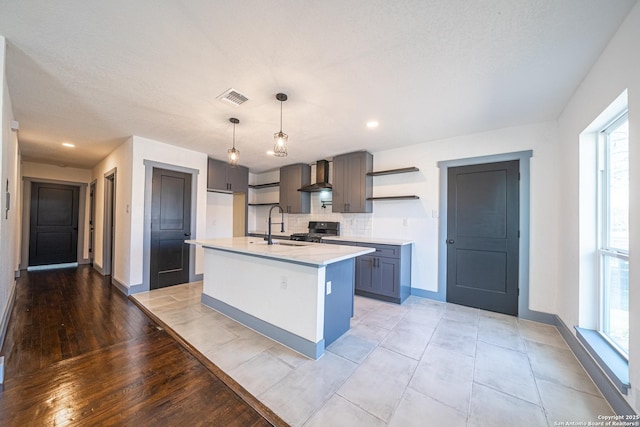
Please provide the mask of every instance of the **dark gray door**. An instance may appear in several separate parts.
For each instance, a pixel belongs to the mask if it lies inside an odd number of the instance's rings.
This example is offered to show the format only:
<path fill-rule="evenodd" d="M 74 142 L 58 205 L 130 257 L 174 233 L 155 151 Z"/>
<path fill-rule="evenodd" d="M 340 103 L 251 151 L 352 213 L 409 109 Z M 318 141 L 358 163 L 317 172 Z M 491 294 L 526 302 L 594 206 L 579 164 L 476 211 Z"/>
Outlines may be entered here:
<path fill-rule="evenodd" d="M 185 239 L 189 239 L 191 227 L 191 175 L 184 173 L 156 168 L 154 168 L 152 179 L 151 238 L 150 263 L 150 288 L 154 289 L 189 282 L 189 245 L 184 243 Z"/>
<path fill-rule="evenodd" d="M 449 168 L 448 172 L 447 301 L 468 306 L 514 315 L 518 313 L 518 293 L 519 185 L 519 161 L 505 162 Z"/>
<path fill-rule="evenodd" d="M 32 183 L 31 196 L 30 227 L 29 256 L 29 266 L 68 263 L 77 262 L 77 254 L 79 191 L 79 187 L 56 184 L 38 183 Z"/>
<path fill-rule="evenodd" d="M 116 236 L 115 235 L 115 216 L 116 194 L 116 172 L 114 171 L 104 176 L 104 204 L 103 233 L 103 275 L 108 276 L 114 274 L 114 253 Z"/>
<path fill-rule="evenodd" d="M 89 254 L 89 262 L 93 267 L 94 261 L 94 254 L 95 224 L 95 203 L 96 181 L 90 184 L 90 198 L 89 221 L 89 246 L 88 250 Z"/>

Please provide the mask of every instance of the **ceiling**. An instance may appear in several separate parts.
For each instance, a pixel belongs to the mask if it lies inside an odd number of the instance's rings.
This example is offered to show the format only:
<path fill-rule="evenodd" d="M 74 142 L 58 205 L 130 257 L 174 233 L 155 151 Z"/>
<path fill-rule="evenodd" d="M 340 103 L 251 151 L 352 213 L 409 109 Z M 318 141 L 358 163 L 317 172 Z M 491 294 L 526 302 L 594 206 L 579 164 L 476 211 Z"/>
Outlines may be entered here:
<path fill-rule="evenodd" d="M 0 0 L 0 34 L 7 39 L 7 77 L 15 118 L 20 122 L 19 140 L 23 159 L 79 167 L 92 167 L 128 137 L 135 135 L 189 148 L 223 160 L 232 142 L 231 117 L 237 117 L 236 146 L 241 152 L 241 162 L 256 173 L 296 162 L 308 162 L 359 149 L 375 151 L 476 132 L 558 118 L 566 103 L 637 0 L 334 0 L 312 1 L 268 0 L 222 1 L 200 0 L 132 0 L 39 2 L 19 0 Z M 278 158 L 266 154 L 273 146 L 273 133 L 279 131 L 280 105 L 274 95 L 284 91 L 290 99 L 283 103 L 283 131 L 289 134 L 288 157 Z M 250 99 L 240 106 L 228 105 L 215 98 L 232 87 Z M 365 122 L 376 119 L 381 125 L 369 130 Z M 62 147 L 62 141 L 76 144 L 74 149 Z"/>

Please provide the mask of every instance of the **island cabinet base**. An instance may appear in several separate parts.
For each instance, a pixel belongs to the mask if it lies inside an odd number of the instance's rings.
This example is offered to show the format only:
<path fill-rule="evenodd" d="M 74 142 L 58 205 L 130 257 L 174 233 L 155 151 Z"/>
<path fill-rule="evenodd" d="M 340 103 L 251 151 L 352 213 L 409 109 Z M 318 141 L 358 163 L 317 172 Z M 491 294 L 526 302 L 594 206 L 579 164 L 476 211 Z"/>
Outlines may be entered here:
<path fill-rule="evenodd" d="M 354 316 L 355 259 L 354 258 L 335 263 L 327 266 L 326 271 L 325 299 L 324 318 L 324 336 L 325 346 L 328 346 L 350 329 L 350 319 Z"/>
<path fill-rule="evenodd" d="M 353 315 L 355 260 L 351 258 L 324 265 L 312 265 L 303 263 L 279 260 L 246 254 L 236 253 L 205 247 L 204 279 L 202 303 L 262 334 L 277 341 L 310 358 L 317 359 L 323 355 L 326 347 L 350 329 L 350 319 Z"/>

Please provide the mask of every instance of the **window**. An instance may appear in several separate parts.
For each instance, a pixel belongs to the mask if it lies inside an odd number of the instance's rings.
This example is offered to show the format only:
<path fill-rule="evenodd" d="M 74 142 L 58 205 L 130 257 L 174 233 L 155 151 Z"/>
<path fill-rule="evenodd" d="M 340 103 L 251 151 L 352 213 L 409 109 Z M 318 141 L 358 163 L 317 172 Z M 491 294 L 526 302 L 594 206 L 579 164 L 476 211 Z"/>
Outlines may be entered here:
<path fill-rule="evenodd" d="M 629 343 L 629 177 L 629 145 L 628 116 L 626 113 L 602 129 L 598 145 L 599 190 L 598 195 L 599 210 L 598 223 L 598 256 L 600 288 L 599 313 L 599 332 L 624 356 L 628 359 Z"/>

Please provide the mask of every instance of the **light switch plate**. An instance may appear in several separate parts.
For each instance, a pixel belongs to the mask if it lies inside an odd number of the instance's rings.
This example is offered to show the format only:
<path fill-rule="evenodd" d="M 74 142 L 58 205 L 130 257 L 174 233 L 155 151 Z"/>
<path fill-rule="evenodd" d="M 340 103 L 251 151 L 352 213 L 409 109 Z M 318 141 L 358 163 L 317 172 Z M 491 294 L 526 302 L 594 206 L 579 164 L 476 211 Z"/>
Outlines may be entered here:
<path fill-rule="evenodd" d="M 326 283 L 326 295 L 330 295 L 332 291 L 332 283 L 333 282 L 329 281 L 327 282 Z"/>

